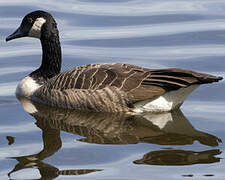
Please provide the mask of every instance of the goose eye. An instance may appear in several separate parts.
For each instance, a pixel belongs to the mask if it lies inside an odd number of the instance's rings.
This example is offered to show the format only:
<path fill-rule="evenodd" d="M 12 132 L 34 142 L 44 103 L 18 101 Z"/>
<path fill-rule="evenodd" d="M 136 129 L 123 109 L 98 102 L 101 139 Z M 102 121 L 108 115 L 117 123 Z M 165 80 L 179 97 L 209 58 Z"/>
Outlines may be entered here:
<path fill-rule="evenodd" d="M 31 24 L 33 21 L 33 19 L 31 18 L 26 19 L 29 21 L 27 22 Z"/>

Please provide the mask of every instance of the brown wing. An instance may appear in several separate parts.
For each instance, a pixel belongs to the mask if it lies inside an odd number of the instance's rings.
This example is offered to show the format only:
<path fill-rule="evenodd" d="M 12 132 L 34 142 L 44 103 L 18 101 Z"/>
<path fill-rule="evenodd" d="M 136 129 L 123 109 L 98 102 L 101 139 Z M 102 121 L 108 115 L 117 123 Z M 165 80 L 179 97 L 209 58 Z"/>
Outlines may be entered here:
<path fill-rule="evenodd" d="M 206 74 L 203 74 L 188 70 L 180 69 L 171 69 L 153 70 L 133 65 L 125 64 L 97 64 L 81 66 L 72 70 L 61 73 L 55 77 L 49 80 L 45 86 L 52 89 L 58 89 L 62 90 L 67 89 L 94 89 L 92 90 L 100 89 L 111 86 L 117 87 L 120 90 L 126 92 L 133 102 L 154 98 L 163 94 L 169 91 L 187 87 L 193 84 L 200 84 L 213 82 L 217 81 L 221 79 L 221 77 L 217 77 Z"/>

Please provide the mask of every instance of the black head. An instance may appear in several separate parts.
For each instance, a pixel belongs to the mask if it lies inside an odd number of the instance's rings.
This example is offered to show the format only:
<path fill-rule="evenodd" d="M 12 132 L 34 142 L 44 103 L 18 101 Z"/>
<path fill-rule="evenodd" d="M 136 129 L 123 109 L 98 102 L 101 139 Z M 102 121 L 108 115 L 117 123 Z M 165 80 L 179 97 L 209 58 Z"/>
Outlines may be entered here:
<path fill-rule="evenodd" d="M 24 17 L 20 26 L 15 32 L 7 37 L 6 40 L 7 41 L 18 38 L 25 37 L 34 37 L 40 39 L 49 39 L 53 36 L 58 36 L 57 24 L 56 23 L 53 17 L 48 13 L 47 12 L 38 10 L 39 11 L 35 11 L 28 14 Z"/>

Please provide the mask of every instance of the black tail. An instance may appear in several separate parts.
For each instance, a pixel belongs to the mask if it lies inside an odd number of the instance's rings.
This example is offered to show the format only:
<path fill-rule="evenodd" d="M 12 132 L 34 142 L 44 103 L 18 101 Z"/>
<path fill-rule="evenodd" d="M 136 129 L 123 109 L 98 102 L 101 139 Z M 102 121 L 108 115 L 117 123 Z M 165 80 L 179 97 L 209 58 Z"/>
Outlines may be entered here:
<path fill-rule="evenodd" d="M 217 82 L 223 79 L 224 78 L 220 76 L 216 76 L 205 74 L 204 75 L 199 77 L 199 80 L 201 84 L 210 83 Z"/>

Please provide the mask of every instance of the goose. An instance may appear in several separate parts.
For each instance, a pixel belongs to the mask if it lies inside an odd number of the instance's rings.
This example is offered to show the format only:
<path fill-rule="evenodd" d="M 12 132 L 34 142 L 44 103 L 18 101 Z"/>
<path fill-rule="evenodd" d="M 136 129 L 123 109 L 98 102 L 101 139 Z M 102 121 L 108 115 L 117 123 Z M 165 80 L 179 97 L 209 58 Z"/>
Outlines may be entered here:
<path fill-rule="evenodd" d="M 130 64 L 116 63 L 93 64 L 83 65 L 61 73 L 61 64 L 62 58 L 58 31 L 56 22 L 51 14 L 41 10 L 37 10 L 26 15 L 23 19 L 21 24 L 17 30 L 6 38 L 6 41 L 24 37 L 32 37 L 40 39 L 42 47 L 42 62 L 39 68 L 34 71 L 24 78 L 18 85 L 16 89 L 16 95 L 24 97 L 36 102 L 62 108 L 100 112 L 122 112 L 139 113 L 148 111 L 153 112 L 160 112 L 171 111 L 180 107 L 188 95 L 201 84 L 213 83 L 223 79 L 223 77 L 200 73 L 190 70 L 176 68 L 162 69 L 150 69 Z"/>

